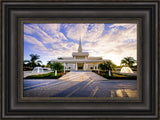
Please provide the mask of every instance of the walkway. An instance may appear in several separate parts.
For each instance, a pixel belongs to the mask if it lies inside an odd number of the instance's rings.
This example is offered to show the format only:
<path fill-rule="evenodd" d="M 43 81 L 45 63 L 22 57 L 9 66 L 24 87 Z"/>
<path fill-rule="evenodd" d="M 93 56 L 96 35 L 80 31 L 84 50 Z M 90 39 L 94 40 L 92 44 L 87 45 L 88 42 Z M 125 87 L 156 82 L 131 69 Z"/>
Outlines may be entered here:
<path fill-rule="evenodd" d="M 51 79 L 53 80 L 45 79 L 38 80 L 30 79 L 31 80 L 25 79 L 24 82 L 24 97 L 127 97 L 131 98 L 133 97 L 137 97 L 137 81 L 135 80 L 108 80 L 92 72 L 70 72 L 58 79 Z"/>
<path fill-rule="evenodd" d="M 77 81 L 85 81 L 89 79 L 92 80 L 107 80 L 107 79 L 101 76 L 100 76 L 93 72 L 70 72 L 68 73 L 60 78 L 58 78 L 62 80 Z"/>

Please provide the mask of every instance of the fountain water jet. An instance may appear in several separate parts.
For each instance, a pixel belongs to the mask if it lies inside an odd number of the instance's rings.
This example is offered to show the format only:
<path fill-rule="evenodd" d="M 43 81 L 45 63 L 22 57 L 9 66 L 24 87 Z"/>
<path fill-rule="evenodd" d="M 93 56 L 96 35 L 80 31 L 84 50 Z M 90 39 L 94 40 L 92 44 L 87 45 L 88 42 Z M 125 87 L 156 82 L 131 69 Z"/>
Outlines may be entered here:
<path fill-rule="evenodd" d="M 122 67 L 120 73 L 133 73 L 132 69 L 129 67 Z"/>
<path fill-rule="evenodd" d="M 32 71 L 32 73 L 40 73 L 44 72 L 42 67 L 35 67 Z"/>

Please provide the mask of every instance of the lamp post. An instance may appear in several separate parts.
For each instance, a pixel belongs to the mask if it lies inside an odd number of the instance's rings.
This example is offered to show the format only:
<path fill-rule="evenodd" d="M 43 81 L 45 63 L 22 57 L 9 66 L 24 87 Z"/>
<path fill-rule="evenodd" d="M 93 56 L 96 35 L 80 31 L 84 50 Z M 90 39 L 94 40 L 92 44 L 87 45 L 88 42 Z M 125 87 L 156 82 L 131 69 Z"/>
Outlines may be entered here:
<path fill-rule="evenodd" d="M 64 66 L 64 74 L 65 72 L 65 63 L 63 64 Z"/>
<path fill-rule="evenodd" d="M 55 76 L 57 76 L 57 70 L 55 70 Z"/>

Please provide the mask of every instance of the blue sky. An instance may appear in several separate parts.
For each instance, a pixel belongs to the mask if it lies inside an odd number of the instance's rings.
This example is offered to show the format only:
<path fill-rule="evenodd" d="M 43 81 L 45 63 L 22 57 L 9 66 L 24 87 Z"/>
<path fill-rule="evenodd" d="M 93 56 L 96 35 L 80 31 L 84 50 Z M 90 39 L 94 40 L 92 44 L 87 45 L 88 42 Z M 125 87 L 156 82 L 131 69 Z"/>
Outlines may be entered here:
<path fill-rule="evenodd" d="M 121 60 L 125 57 L 129 56 L 133 57 L 137 60 L 137 24 L 131 23 L 126 23 L 128 24 L 123 23 L 111 24 L 112 23 L 100 24 L 91 23 L 83 24 L 70 24 L 66 23 L 58 24 L 50 23 L 52 24 L 44 24 L 46 23 L 37 24 L 25 23 L 24 26 L 24 60 L 29 60 L 30 58 L 29 54 L 36 54 L 40 55 L 40 60 L 45 64 L 52 59 L 56 59 L 59 57 L 72 57 L 72 52 L 76 52 L 78 48 L 78 44 L 81 37 L 82 43 L 82 47 L 84 52 L 89 52 L 89 56 L 99 56 L 104 58 L 102 59 L 108 59 L 112 60 L 115 64 L 120 65 Z"/>

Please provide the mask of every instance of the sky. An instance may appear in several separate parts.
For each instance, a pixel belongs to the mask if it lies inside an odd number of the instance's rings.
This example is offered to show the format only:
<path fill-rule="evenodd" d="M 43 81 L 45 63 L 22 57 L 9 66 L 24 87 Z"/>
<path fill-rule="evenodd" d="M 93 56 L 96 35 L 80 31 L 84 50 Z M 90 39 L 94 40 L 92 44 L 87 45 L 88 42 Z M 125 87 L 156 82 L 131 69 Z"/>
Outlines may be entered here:
<path fill-rule="evenodd" d="M 47 61 L 49 61 L 52 59 L 56 59 L 59 57 L 72 57 L 72 52 L 77 52 L 80 38 L 81 38 L 83 52 L 89 52 L 89 56 L 102 57 L 104 59 L 113 60 L 111 61 L 117 65 L 120 65 L 121 61 L 124 57 L 132 57 L 137 60 L 137 24 L 135 23 L 107 23 L 101 24 L 103 23 L 90 23 L 82 24 L 72 23 L 74 24 L 68 23 L 57 24 L 55 23 L 43 23 L 39 24 L 28 23 L 24 23 L 24 60 L 30 60 L 30 54 L 36 54 L 40 55 L 40 59 L 42 62 L 42 64 L 47 64 Z"/>

